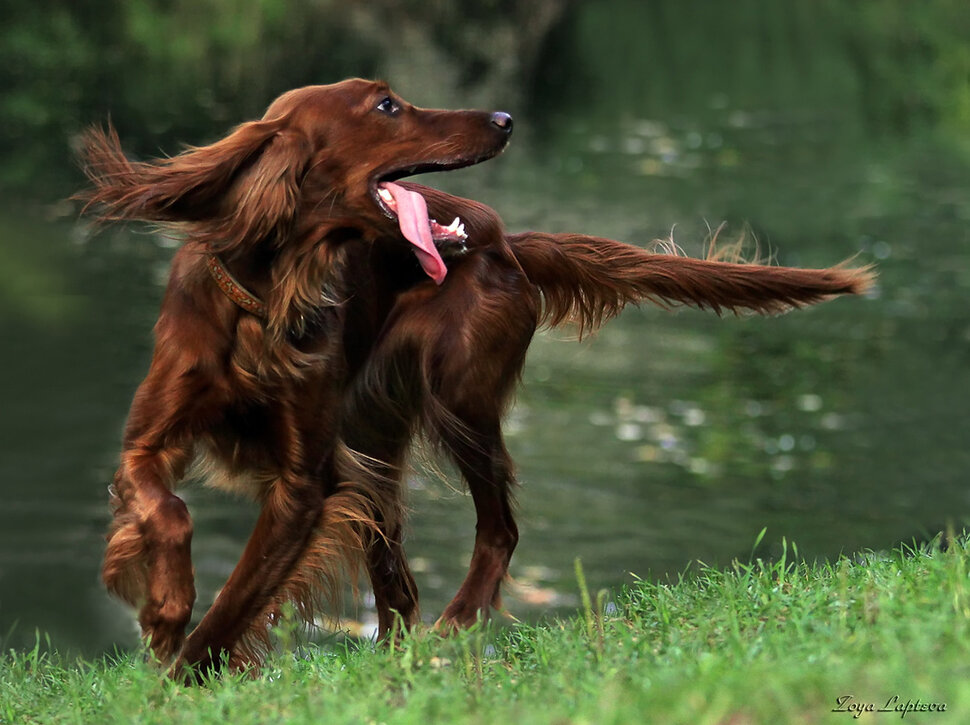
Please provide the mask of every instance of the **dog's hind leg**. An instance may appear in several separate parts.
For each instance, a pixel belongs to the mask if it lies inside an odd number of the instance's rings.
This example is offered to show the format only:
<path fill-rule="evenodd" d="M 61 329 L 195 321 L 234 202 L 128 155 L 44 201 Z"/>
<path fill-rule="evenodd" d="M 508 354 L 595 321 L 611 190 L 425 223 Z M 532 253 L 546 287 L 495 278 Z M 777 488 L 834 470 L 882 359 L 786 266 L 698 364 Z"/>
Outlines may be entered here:
<path fill-rule="evenodd" d="M 511 557 L 518 540 L 518 532 L 513 516 L 511 489 L 514 485 L 513 465 L 503 443 L 497 419 L 486 425 L 459 432 L 447 431 L 443 437 L 446 448 L 460 470 L 470 490 L 476 510 L 477 520 L 475 542 L 467 576 L 456 595 L 446 608 L 438 621 L 438 627 L 446 630 L 473 625 L 479 617 L 487 619 L 491 607 L 501 607 L 500 586 L 507 572 Z"/>
<path fill-rule="evenodd" d="M 354 481 L 373 503 L 376 526 L 366 533 L 366 567 L 374 595 L 378 619 L 378 638 L 383 639 L 394 630 L 396 619 L 405 630 L 411 628 L 419 619 L 418 590 L 407 561 L 402 542 L 405 514 L 402 491 L 408 449 L 420 400 L 420 387 L 414 357 L 398 347 L 392 335 L 373 354 L 367 370 L 358 377 L 345 409 L 345 443 L 348 454 L 340 476 Z"/>
<path fill-rule="evenodd" d="M 487 617 L 492 606 L 500 607 L 500 588 L 519 536 L 513 516 L 512 491 L 515 484 L 513 464 L 502 439 L 501 421 L 519 377 L 536 324 L 538 299 L 523 275 L 486 254 L 456 271 L 469 276 L 479 288 L 474 295 L 463 294 L 464 287 L 457 285 L 430 299 L 426 319 L 447 320 L 449 324 L 436 327 L 432 343 L 425 348 L 424 365 L 428 389 L 424 418 L 431 433 L 457 465 L 472 494 L 477 516 L 476 536 L 468 573 L 454 599 L 448 604 L 438 623 L 444 629 L 471 625 L 480 617 Z"/>
<path fill-rule="evenodd" d="M 408 565 L 401 540 L 402 534 L 401 525 L 384 530 L 385 537 L 375 536 L 367 550 L 367 569 L 374 593 L 378 619 L 378 639 L 383 639 L 394 631 L 396 618 L 400 616 L 400 625 L 406 630 L 411 628 L 417 621 L 419 616 L 417 587 Z"/>
<path fill-rule="evenodd" d="M 500 604 L 500 587 L 518 538 L 512 511 L 513 466 L 502 439 L 500 422 L 519 376 L 538 318 L 539 297 L 509 257 L 483 254 L 470 259 L 451 273 L 455 281 L 436 289 L 424 284 L 401 296 L 388 320 L 379 349 L 374 354 L 364 385 L 372 390 L 347 427 L 358 432 L 368 425 L 386 429 L 389 420 L 404 423 L 394 440 L 406 441 L 418 426 L 455 461 L 469 487 L 477 512 L 476 537 L 468 574 L 438 623 L 444 629 L 469 626 Z M 380 437 L 368 434 L 361 449 L 369 455 L 387 455 Z M 393 548 L 378 555 L 403 563 L 403 553 L 396 554 Z M 372 567 L 372 580 L 382 580 L 381 572 Z"/>

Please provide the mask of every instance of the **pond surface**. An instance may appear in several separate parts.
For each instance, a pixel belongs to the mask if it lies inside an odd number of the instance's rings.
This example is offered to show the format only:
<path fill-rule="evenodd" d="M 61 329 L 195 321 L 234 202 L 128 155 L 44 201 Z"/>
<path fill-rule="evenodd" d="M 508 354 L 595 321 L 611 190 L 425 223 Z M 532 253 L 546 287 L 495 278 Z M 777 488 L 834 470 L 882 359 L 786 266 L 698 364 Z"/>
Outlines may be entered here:
<path fill-rule="evenodd" d="M 576 230 L 639 243 L 668 237 L 696 256 L 722 221 L 721 241 L 745 234 L 782 265 L 825 266 L 850 258 L 879 266 L 879 287 L 866 299 L 843 299 L 776 318 L 722 318 L 687 310 L 629 309 L 590 340 L 576 343 L 567 329 L 540 333 L 531 349 L 518 400 L 506 423 L 509 447 L 519 466 L 520 542 L 505 603 L 522 619 L 565 611 L 579 603 L 572 562 L 579 556 L 592 589 L 620 586 L 635 577 L 675 577 L 696 560 L 722 565 L 749 554 L 760 531 L 767 526 L 762 554 L 779 553 L 783 537 L 808 559 L 883 548 L 965 523 L 970 504 L 966 411 L 970 384 L 970 187 L 966 149 L 930 125 L 887 132 L 867 121 L 860 89 L 842 78 L 830 96 L 823 78 L 849 55 L 840 38 L 815 30 L 828 54 L 826 64 L 771 81 L 789 90 L 779 96 L 756 70 L 718 83 L 716 46 L 695 63 L 709 70 L 685 102 L 682 83 L 658 75 L 650 93 L 629 106 L 592 94 L 586 104 L 564 93 L 548 114 L 535 110 L 557 91 L 548 88 L 516 110 L 518 134 L 507 154 L 483 167 L 426 178 L 433 185 L 482 200 L 501 211 L 510 229 Z M 106 597 L 98 580 L 107 495 L 127 406 L 151 354 L 151 331 L 172 249 L 147 231 L 111 230 L 93 237 L 70 221 L 69 210 L 55 204 L 36 214 L 8 208 L 0 215 L 3 344 L 0 539 L 0 638 L 14 646 L 30 645 L 38 628 L 58 647 L 90 654 L 137 642 L 133 616 Z M 429 622 L 438 615 L 462 579 L 474 535 L 473 507 L 452 473 L 447 484 L 421 471 L 409 479 L 412 514 L 407 543 Z M 194 516 L 199 609 L 208 604 L 232 568 L 256 516 L 254 506 L 190 484 L 183 490 Z M 373 617 L 366 599 L 346 617 L 366 630 Z M 595 32 L 584 37 L 591 55 L 604 41 Z M 408 95 L 421 102 L 420 81 L 412 80 Z M 622 83 L 613 81 L 611 98 L 623 97 Z M 553 42 L 543 52 L 557 58 Z"/>

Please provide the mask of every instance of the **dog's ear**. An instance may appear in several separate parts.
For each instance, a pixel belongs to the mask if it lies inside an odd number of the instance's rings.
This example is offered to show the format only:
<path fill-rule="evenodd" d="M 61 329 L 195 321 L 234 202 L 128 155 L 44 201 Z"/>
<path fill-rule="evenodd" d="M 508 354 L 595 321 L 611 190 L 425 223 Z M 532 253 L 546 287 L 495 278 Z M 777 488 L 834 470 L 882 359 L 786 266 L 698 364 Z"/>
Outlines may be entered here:
<path fill-rule="evenodd" d="M 213 247 L 227 247 L 260 240 L 291 223 L 296 210 L 300 182 L 310 156 L 310 143 L 298 132 L 288 129 L 284 118 L 244 123 L 226 137 L 208 146 L 189 148 L 174 157 L 147 162 L 132 162 L 124 155 L 117 135 L 112 127 L 91 129 L 80 138 L 80 155 L 84 169 L 94 188 L 77 196 L 88 204 L 85 208 L 96 207 L 100 218 L 108 220 L 133 219 L 162 222 L 195 222 Z"/>
<path fill-rule="evenodd" d="M 278 244 L 284 240 L 296 214 L 299 201 L 300 186 L 311 155 L 310 143 L 302 134 L 292 130 L 278 130 L 263 143 L 258 153 L 235 177 L 224 202 L 230 239 L 256 241 L 268 239 Z"/>

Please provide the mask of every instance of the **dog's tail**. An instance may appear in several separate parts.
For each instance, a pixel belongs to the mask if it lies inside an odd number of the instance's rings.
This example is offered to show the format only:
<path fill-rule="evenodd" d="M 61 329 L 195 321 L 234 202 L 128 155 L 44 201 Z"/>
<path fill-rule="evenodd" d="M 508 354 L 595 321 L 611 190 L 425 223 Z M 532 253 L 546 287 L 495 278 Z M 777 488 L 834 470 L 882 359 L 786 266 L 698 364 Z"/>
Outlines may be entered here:
<path fill-rule="evenodd" d="M 665 307 L 687 305 L 720 313 L 724 311 L 770 314 L 816 303 L 837 295 L 864 293 L 876 277 L 869 267 L 856 268 L 840 265 L 825 269 L 808 269 L 729 262 L 650 252 L 621 242 L 586 235 L 527 232 L 506 237 L 513 252 L 531 282 L 541 291 L 544 301 L 542 323 L 553 326 L 569 320 L 577 322 L 581 333 L 594 329 L 618 313 L 627 304 L 649 301 Z"/>

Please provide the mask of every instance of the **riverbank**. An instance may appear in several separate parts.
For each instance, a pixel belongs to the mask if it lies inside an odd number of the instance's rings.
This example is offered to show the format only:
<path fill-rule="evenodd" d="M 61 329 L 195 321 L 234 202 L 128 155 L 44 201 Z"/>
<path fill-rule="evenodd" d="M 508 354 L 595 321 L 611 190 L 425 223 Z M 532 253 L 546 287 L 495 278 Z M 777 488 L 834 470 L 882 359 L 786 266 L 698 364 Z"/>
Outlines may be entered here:
<path fill-rule="evenodd" d="M 225 677 L 206 688 L 184 688 L 164 681 L 135 655 L 93 662 L 64 662 L 39 650 L 0 656 L 0 723 L 518 723 L 675 723 L 850 722 L 862 712 L 861 722 L 958 722 L 970 711 L 970 551 L 964 537 L 943 548 L 937 543 L 885 553 L 866 553 L 823 564 L 798 563 L 796 546 L 785 544 L 780 561 L 737 563 L 723 572 L 699 565 L 673 583 L 640 582 L 617 593 L 586 593 L 579 577 L 584 606 L 573 619 L 466 633 L 448 641 L 424 632 L 388 649 L 349 645 L 280 654 L 257 679 Z"/>

